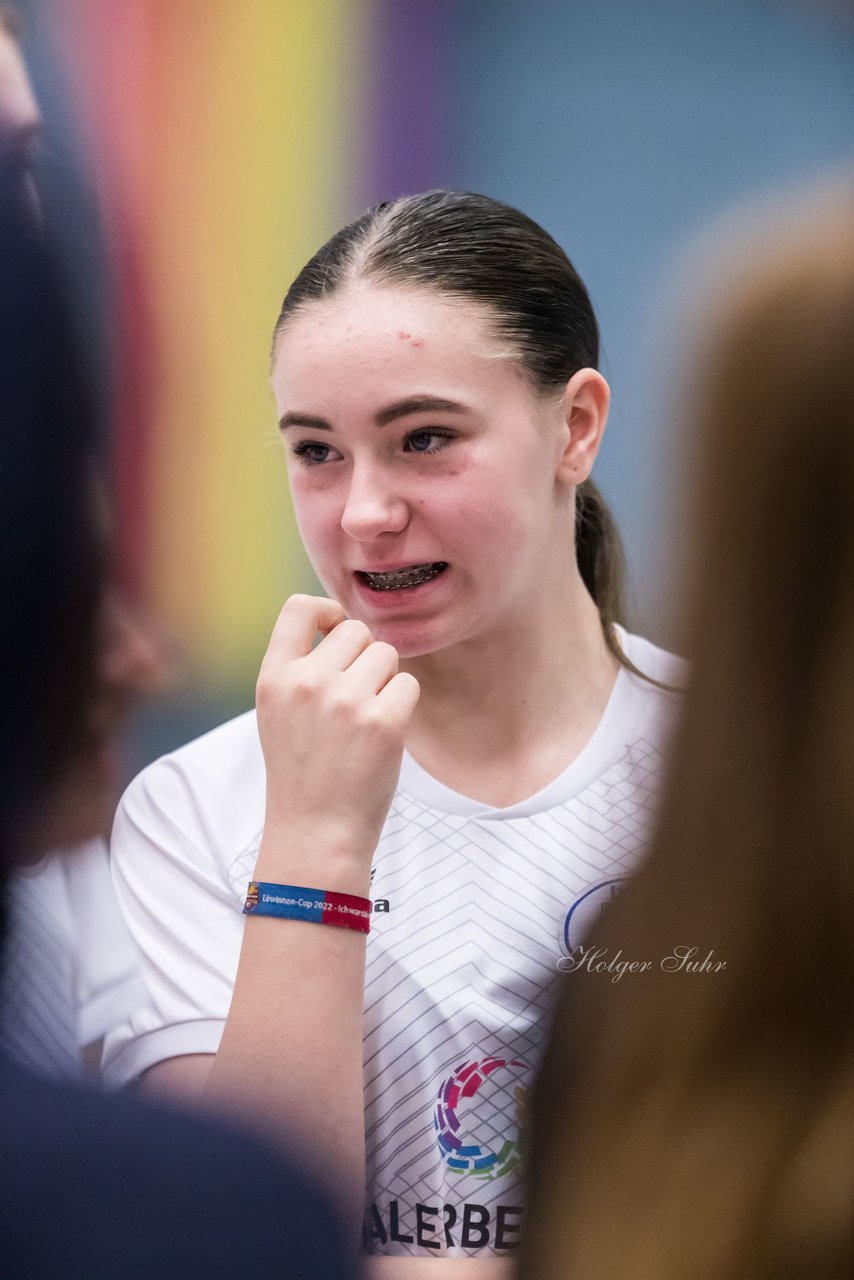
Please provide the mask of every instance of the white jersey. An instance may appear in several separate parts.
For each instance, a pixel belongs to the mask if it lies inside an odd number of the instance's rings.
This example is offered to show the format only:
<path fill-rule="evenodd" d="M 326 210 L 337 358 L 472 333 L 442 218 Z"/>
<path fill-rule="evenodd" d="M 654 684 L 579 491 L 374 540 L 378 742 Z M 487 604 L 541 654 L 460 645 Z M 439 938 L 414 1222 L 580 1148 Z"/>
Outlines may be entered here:
<path fill-rule="evenodd" d="M 679 700 L 621 668 L 601 722 L 582 753 L 556 780 L 523 802 L 499 810 L 456 793 L 427 774 L 408 754 L 373 862 L 371 932 L 368 937 L 364 1013 L 364 1061 L 367 1152 L 367 1246 L 370 1252 L 425 1256 L 503 1255 L 518 1243 L 522 1208 L 520 1174 L 528 1093 L 543 1050 L 560 962 L 637 861 L 647 842 L 662 766 L 661 752 Z M 108 1040 L 105 1063 L 108 1079 L 126 1083 L 163 1058 L 216 1051 L 229 1007 L 243 929 L 242 905 L 257 857 L 264 818 L 265 773 L 254 713 L 245 714 L 153 764 L 128 789 L 115 822 L 113 856 L 118 892 L 141 952 L 151 1002 Z M 638 669 L 666 683 L 683 683 L 685 665 L 642 639 L 621 633 L 626 652 Z"/>
<path fill-rule="evenodd" d="M 80 848 L 55 852 L 36 864 L 16 870 L 7 887 L 9 917 L 0 972 L 0 1047 L 29 1069 L 57 1078 L 76 1078 L 85 1074 L 81 1049 L 103 1038 L 110 1028 L 123 1022 L 146 997 L 138 971 L 138 956 L 117 910 L 105 843 L 97 839 Z"/>

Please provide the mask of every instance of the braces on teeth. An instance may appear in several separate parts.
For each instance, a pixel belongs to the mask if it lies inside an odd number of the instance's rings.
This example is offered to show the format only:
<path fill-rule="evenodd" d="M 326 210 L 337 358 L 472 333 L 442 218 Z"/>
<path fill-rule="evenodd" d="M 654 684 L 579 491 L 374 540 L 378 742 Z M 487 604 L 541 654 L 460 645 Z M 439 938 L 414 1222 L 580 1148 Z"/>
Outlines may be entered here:
<path fill-rule="evenodd" d="M 377 590 L 392 590 L 419 585 L 435 577 L 445 567 L 443 561 L 387 573 L 375 573 L 365 572 L 364 576 L 372 589 Z"/>

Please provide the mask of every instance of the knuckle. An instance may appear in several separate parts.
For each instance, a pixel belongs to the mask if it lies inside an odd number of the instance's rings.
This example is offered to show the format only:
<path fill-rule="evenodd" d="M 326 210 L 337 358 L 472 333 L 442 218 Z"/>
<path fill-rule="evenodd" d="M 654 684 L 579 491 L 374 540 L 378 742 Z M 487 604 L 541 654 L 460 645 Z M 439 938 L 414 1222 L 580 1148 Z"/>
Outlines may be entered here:
<path fill-rule="evenodd" d="M 390 741 L 396 736 L 396 730 L 393 720 L 388 714 L 386 710 L 377 705 L 375 701 L 365 709 L 363 720 L 365 729 L 372 738 L 378 741 Z"/>
<path fill-rule="evenodd" d="M 366 643 L 370 643 L 372 639 L 370 630 L 366 623 L 357 619 L 345 619 L 340 625 L 356 640 L 362 640 Z"/>
<path fill-rule="evenodd" d="M 294 663 L 287 680 L 287 690 L 290 697 L 298 702 L 313 700 L 317 695 L 321 687 L 321 683 L 308 665 L 301 665 Z"/>
<path fill-rule="evenodd" d="M 384 660 L 385 663 L 396 672 L 399 661 L 399 654 L 395 647 L 389 643 L 384 641 L 374 641 L 372 647 L 372 652 Z"/>
<path fill-rule="evenodd" d="M 255 697 L 256 710 L 262 714 L 278 715 L 285 701 L 285 693 L 280 682 L 270 679 L 259 679 L 256 684 Z"/>
<path fill-rule="evenodd" d="M 358 700 L 345 686 L 340 686 L 329 692 L 328 706 L 331 713 L 338 719 L 355 718 L 359 708 Z"/>
<path fill-rule="evenodd" d="M 311 605 L 313 598 L 303 593 L 295 593 L 287 598 L 283 606 L 283 610 L 292 613 L 301 612 Z"/>
<path fill-rule="evenodd" d="M 280 685 L 279 675 L 274 663 L 266 657 L 260 668 L 256 683 L 256 696 L 268 699 L 278 692 Z"/>

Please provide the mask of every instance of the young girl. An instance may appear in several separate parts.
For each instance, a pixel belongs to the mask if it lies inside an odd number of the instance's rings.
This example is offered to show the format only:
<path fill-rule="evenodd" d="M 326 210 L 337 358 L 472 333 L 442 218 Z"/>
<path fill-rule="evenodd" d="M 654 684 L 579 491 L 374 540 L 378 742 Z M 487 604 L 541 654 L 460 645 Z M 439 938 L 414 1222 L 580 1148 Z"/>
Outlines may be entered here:
<path fill-rule="evenodd" d="M 558 969 L 644 849 L 680 668 L 676 659 L 619 627 L 619 541 L 589 477 L 606 422 L 610 391 L 598 371 L 598 327 L 585 289 L 559 245 L 525 215 L 480 195 L 435 191 L 377 207 L 332 237 L 289 290 L 275 331 L 273 381 L 297 518 L 306 549 L 330 599 L 293 596 L 282 609 L 260 674 L 256 709 L 150 766 L 129 789 L 117 818 L 114 847 L 119 889 L 145 961 L 152 1008 L 114 1038 L 108 1049 L 109 1075 L 226 1101 L 337 1172 L 360 1216 L 367 1162 L 366 1248 L 380 1254 L 494 1259 L 508 1256 L 520 1237 L 526 1093 L 539 1060 Z M 369 895 L 370 937 L 356 928 L 314 926 L 309 890 L 327 893 L 327 916 L 358 927 Z M 261 883 L 250 904 L 299 919 L 242 911 L 249 882 Z"/>

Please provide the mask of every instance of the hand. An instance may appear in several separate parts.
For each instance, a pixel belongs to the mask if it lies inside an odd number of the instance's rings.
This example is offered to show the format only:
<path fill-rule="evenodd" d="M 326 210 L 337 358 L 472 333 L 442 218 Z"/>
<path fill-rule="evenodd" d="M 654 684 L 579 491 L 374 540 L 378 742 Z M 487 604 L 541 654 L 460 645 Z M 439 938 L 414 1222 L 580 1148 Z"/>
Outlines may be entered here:
<path fill-rule="evenodd" d="M 295 594 L 283 605 L 260 671 L 256 692 L 258 727 L 267 773 L 267 797 L 265 875 L 269 874 L 270 845 L 279 846 L 283 852 L 305 849 L 355 860 L 364 873 L 368 871 L 398 779 L 406 728 L 421 692 L 414 676 L 398 671 L 398 654 L 390 644 L 373 641 L 366 623 L 346 619 L 340 605 L 328 599 Z M 325 636 L 313 651 L 311 645 L 319 630 Z"/>

